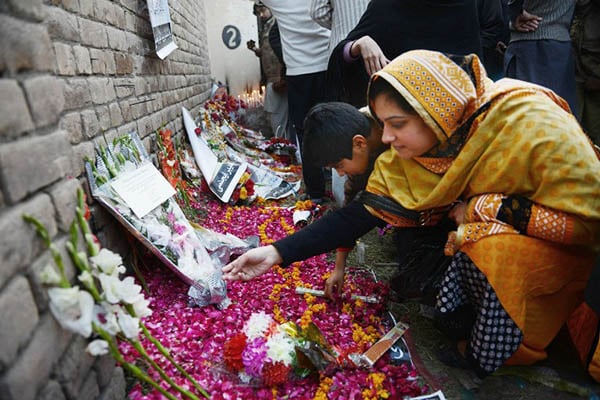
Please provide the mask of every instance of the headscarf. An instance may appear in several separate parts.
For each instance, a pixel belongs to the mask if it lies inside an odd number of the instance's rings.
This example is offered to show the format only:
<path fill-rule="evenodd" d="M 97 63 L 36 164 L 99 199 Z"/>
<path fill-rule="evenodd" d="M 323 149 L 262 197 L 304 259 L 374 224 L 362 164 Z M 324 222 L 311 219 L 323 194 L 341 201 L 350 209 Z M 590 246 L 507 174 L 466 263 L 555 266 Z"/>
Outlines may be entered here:
<path fill-rule="evenodd" d="M 504 79 L 494 83 L 488 78 L 477 56 L 455 57 L 456 62 L 440 52 L 418 50 L 404 53 L 372 77 L 371 82 L 382 78 L 404 97 L 437 136 L 439 144 L 424 156 L 407 160 L 400 159 L 392 148 L 379 157 L 367 187 L 367 191 L 391 197 L 407 209 L 424 210 L 445 206 L 480 194 L 495 193 L 524 196 L 537 203 L 558 210 L 600 220 L 600 165 L 592 146 L 569 109 L 566 102 L 549 89 L 517 80 Z M 369 93 L 371 112 L 376 116 Z M 376 210 L 370 210 L 379 216 L 383 216 Z"/>

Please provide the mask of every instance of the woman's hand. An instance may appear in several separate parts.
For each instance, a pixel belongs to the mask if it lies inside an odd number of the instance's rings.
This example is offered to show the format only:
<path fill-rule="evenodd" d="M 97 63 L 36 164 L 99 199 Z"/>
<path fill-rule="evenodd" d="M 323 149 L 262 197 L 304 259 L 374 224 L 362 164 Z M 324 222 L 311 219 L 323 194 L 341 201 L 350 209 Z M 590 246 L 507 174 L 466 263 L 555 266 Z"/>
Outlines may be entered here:
<path fill-rule="evenodd" d="M 536 15 L 528 13 L 527 11 L 523 10 L 516 18 L 513 24 L 514 29 L 520 32 L 531 32 L 535 31 L 539 26 L 539 22 L 543 19 Z"/>
<path fill-rule="evenodd" d="M 223 266 L 224 279 L 233 281 L 238 280 L 242 280 L 247 281 L 263 274 L 268 271 L 271 267 L 282 262 L 282 259 L 277 250 L 274 246 L 270 245 L 253 249 L 245 253 L 235 260 L 224 267 Z"/>
<path fill-rule="evenodd" d="M 360 55 L 363 59 L 365 68 L 369 76 L 385 67 L 390 61 L 383 53 L 379 46 L 370 36 L 366 35 L 355 41 L 351 46 L 350 53 L 354 56 Z"/>

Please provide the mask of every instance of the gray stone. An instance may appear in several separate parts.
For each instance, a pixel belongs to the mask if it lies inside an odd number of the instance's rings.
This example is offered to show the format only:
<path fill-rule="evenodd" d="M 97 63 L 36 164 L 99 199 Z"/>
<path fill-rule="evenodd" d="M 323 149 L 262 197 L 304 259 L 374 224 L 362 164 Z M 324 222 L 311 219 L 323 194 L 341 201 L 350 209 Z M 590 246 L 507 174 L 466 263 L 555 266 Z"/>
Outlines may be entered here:
<path fill-rule="evenodd" d="M 71 168 L 70 160 L 72 155 L 68 132 L 60 130 L 51 134 L 39 137 L 33 137 L 10 143 L 0 145 L 0 172 L 3 180 L 8 201 L 12 203 L 19 201 L 27 195 L 67 175 Z"/>
<path fill-rule="evenodd" d="M 16 15 L 21 16 L 39 21 L 44 20 L 45 14 L 42 2 L 42 0 L 7 0 L 11 8 Z"/>
<path fill-rule="evenodd" d="M 88 106 L 91 102 L 91 94 L 89 85 L 87 79 L 79 78 L 69 79 L 64 81 L 63 86 L 65 101 L 65 110 L 79 109 L 83 107 Z"/>
<path fill-rule="evenodd" d="M 149 116 L 145 116 L 137 121 L 137 131 L 139 135 L 143 138 L 154 132 L 154 130 L 158 128 L 153 126 L 153 122 L 151 117 Z"/>
<path fill-rule="evenodd" d="M 112 128 L 113 127 L 120 126 L 123 122 L 123 116 L 120 108 L 118 103 L 114 102 L 109 105 L 110 123 Z"/>
<path fill-rule="evenodd" d="M 73 49 L 75 59 L 76 67 L 77 74 L 82 75 L 88 75 L 92 73 L 92 68 L 90 56 L 89 51 L 86 47 L 80 46 L 74 46 Z"/>
<path fill-rule="evenodd" d="M 51 71 L 53 68 L 53 48 L 46 28 L 42 25 L 30 23 L 10 17 L 0 13 L 0 50 L 0 72 L 7 70 L 13 75 L 24 70 Z"/>
<path fill-rule="evenodd" d="M 90 159 L 94 157 L 94 146 L 93 142 L 89 141 L 73 146 L 73 157 L 75 161 L 73 164 L 74 172 L 73 174 L 77 176 L 84 172 L 84 166 L 83 161 L 86 157 Z"/>
<path fill-rule="evenodd" d="M 78 25 L 77 17 L 73 14 L 60 8 L 51 6 L 46 7 L 47 15 L 45 22 L 48 27 L 48 32 L 51 38 L 61 40 L 79 42 L 80 38 L 80 33 Z"/>
<path fill-rule="evenodd" d="M 116 66 L 116 73 L 119 75 L 125 75 L 133 73 L 133 61 L 130 55 L 122 53 L 114 53 L 114 57 Z"/>
<path fill-rule="evenodd" d="M 79 399 L 79 392 L 96 358 L 90 356 L 85 350 L 89 341 L 77 335 L 69 346 L 57 365 L 53 371 L 56 378 L 64 389 L 69 399 Z"/>
<path fill-rule="evenodd" d="M 99 385 L 98 387 L 96 372 L 92 370 L 88 375 L 76 397 L 74 397 L 74 400 L 93 400 L 97 399 L 100 394 Z"/>
<path fill-rule="evenodd" d="M 50 76 L 42 76 L 28 79 L 24 83 L 24 87 L 30 107 L 34 121 L 39 128 L 50 124 L 56 123 L 60 114 L 64 110 L 65 102 L 63 86 L 58 78 Z"/>
<path fill-rule="evenodd" d="M 75 75 L 76 68 L 76 64 L 75 60 L 71 46 L 66 44 L 56 42 L 58 43 L 54 43 L 54 47 L 56 56 L 57 71 L 59 75 Z"/>
<path fill-rule="evenodd" d="M 80 13 L 83 15 L 87 17 L 93 18 L 94 16 L 94 1 L 96 0 L 79 0 L 80 9 Z"/>
<path fill-rule="evenodd" d="M 65 130 L 69 132 L 71 144 L 76 144 L 81 142 L 82 138 L 82 126 L 80 113 L 76 112 L 72 112 L 66 114 L 62 116 L 59 122 L 59 128 Z"/>
<path fill-rule="evenodd" d="M 111 75 L 115 74 L 116 70 L 116 66 L 114 56 L 112 52 L 103 50 L 95 49 L 90 49 L 90 57 L 92 65 L 92 71 L 94 74 L 107 75 Z"/>
<path fill-rule="evenodd" d="M 80 11 L 79 2 L 79 0 L 49 0 L 50 4 L 58 6 L 62 6 L 64 9 L 77 13 Z"/>
<path fill-rule="evenodd" d="M 120 367 L 118 367 L 113 370 L 112 378 L 109 385 L 106 386 L 98 399 L 99 400 L 122 400 L 126 398 L 126 384 L 123 369 Z"/>
<path fill-rule="evenodd" d="M 81 114 L 83 129 L 83 134 L 86 139 L 91 139 L 95 137 L 100 131 L 100 127 L 97 115 L 94 110 L 84 110 Z"/>
<path fill-rule="evenodd" d="M 10 235 L 4 234 L 0 244 L 0 278 L 0 288 L 16 273 L 25 268 L 33 259 L 36 254 L 42 251 L 43 247 L 42 241 L 38 238 L 34 228 L 23 220 L 22 215 L 27 214 L 35 216 L 46 228 L 52 238 L 57 232 L 57 227 L 54 218 L 54 212 L 49 195 L 41 194 L 36 196 L 32 199 L 7 210 L 0 217 L 0 232 L 10 232 Z"/>
<path fill-rule="evenodd" d="M 125 24 L 124 10 L 114 3 L 107 0 L 94 0 L 94 12 L 95 18 L 99 21 L 106 22 L 111 25 L 115 26 L 119 28 L 123 28 Z"/>
<path fill-rule="evenodd" d="M 108 43 L 105 25 L 98 22 L 93 21 L 83 18 L 79 18 L 79 22 L 81 38 L 81 44 L 95 47 L 99 48 L 103 48 L 107 47 Z M 84 2 L 81 0 L 81 4 L 83 7 Z"/>
<path fill-rule="evenodd" d="M 4 399 L 19 400 L 34 400 L 39 389 L 43 388 L 54 366 L 64 351 L 71 338 L 72 334 L 62 329 L 50 314 L 44 314 L 34 335 L 28 346 L 24 349 L 17 360 L 11 367 L 0 379 L 0 391 Z"/>
<path fill-rule="evenodd" d="M 96 373 L 98 385 L 102 389 L 106 387 L 106 386 L 110 384 L 113 377 L 115 371 L 116 363 L 114 359 L 109 353 L 105 355 L 96 357 L 93 369 Z"/>
<path fill-rule="evenodd" d="M 0 341 L 2 348 L 0 352 L 0 370 L 4 369 L 13 362 L 20 348 L 28 342 L 34 328 L 37 324 L 39 319 L 38 312 L 27 279 L 21 276 L 16 276 L 0 294 L 0 318 L 3 322 L 0 326 Z"/>
<path fill-rule="evenodd" d="M 16 136 L 25 131 L 33 129 L 34 127 L 24 95 L 16 80 L 0 79 L 0 135 L 9 137 Z"/>
<path fill-rule="evenodd" d="M 112 80 L 105 78 L 90 78 L 89 82 L 91 93 L 92 100 L 94 104 L 104 104 L 108 103 L 112 101 L 116 98 L 116 94 Z"/>
<path fill-rule="evenodd" d="M 58 223 L 58 228 L 67 234 L 71 224 L 75 217 L 75 209 L 77 206 L 77 188 L 79 187 L 79 183 L 76 179 L 73 178 L 62 181 L 56 184 L 50 189 L 49 193 L 53 202 L 56 211 Z"/>
<path fill-rule="evenodd" d="M 117 97 L 120 98 L 131 96 L 134 92 L 135 84 L 133 78 L 114 78 L 114 85 Z"/>
<path fill-rule="evenodd" d="M 125 31 L 110 27 L 106 27 L 108 39 L 109 47 L 114 50 L 123 51 L 125 52 L 129 50 L 129 44 L 127 40 L 127 36 Z"/>
<path fill-rule="evenodd" d="M 41 389 L 37 397 L 37 400 L 67 400 L 63 392 L 59 383 L 54 380 L 49 380 L 45 387 Z"/>
<path fill-rule="evenodd" d="M 111 128 L 111 120 L 108 107 L 106 106 L 100 106 L 96 108 L 97 117 L 98 115 L 99 126 L 102 131 L 106 131 Z"/>

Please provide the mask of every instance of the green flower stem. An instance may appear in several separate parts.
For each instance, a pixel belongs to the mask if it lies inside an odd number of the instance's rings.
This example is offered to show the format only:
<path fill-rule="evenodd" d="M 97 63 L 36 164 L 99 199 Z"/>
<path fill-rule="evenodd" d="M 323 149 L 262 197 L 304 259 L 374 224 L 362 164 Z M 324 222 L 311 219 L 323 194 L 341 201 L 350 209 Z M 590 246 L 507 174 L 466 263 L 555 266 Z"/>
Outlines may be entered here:
<path fill-rule="evenodd" d="M 183 368 L 180 366 L 170 354 L 168 350 L 149 332 L 146 326 L 141 322 L 140 325 L 144 334 L 155 346 L 176 368 L 179 372 L 187 378 L 189 382 L 191 382 L 198 392 L 206 398 L 210 398 L 210 396 L 206 390 Z"/>
<path fill-rule="evenodd" d="M 90 272 L 90 268 L 88 264 L 86 259 L 77 253 L 76 249 L 71 242 L 66 242 L 65 246 L 70 257 L 73 262 L 80 272 Z M 102 298 L 96 287 L 92 284 L 84 283 L 84 285 L 94 299 L 96 303 L 101 303 Z"/>
<path fill-rule="evenodd" d="M 94 323 L 93 327 L 95 332 L 99 334 L 100 337 L 108 343 L 111 354 L 115 360 L 139 380 L 149 384 L 170 400 L 179 400 L 175 396 L 166 390 L 146 373 L 142 371 L 139 367 L 126 361 L 120 352 L 112 337 L 105 331 L 96 325 Z"/>
<path fill-rule="evenodd" d="M 63 261 L 59 251 L 56 246 L 52 243 L 48 232 L 44 225 L 36 218 L 28 214 L 23 214 L 22 218 L 29 224 L 33 225 L 36 231 L 46 246 L 49 250 L 54 261 L 56 266 L 58 267 L 61 279 L 59 286 L 62 288 L 68 288 L 71 286 L 65 274 L 65 269 Z"/>
<path fill-rule="evenodd" d="M 175 389 L 183 395 L 192 400 L 200 400 L 197 396 L 180 386 L 171 379 L 167 374 L 148 354 L 144 348 L 139 341 L 130 341 L 130 342 L 143 358 L 150 363 L 150 364 L 159 374 L 171 387 Z"/>

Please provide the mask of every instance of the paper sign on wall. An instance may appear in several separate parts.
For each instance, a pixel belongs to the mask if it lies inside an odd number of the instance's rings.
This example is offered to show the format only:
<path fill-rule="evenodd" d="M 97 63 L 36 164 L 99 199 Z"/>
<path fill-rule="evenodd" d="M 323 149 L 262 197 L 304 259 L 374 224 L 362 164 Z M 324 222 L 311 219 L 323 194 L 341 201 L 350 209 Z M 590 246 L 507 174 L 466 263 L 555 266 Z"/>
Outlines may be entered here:
<path fill-rule="evenodd" d="M 153 32 L 155 43 L 156 52 L 159 58 L 164 59 L 173 51 L 177 49 L 172 32 L 172 25 L 169 11 L 168 0 L 148 0 L 147 2 L 150 20 Z"/>

